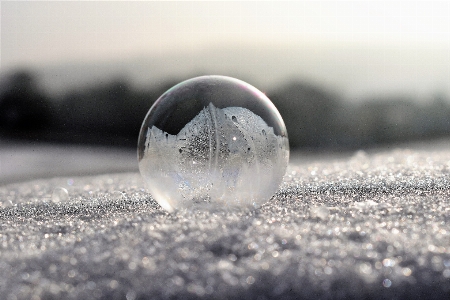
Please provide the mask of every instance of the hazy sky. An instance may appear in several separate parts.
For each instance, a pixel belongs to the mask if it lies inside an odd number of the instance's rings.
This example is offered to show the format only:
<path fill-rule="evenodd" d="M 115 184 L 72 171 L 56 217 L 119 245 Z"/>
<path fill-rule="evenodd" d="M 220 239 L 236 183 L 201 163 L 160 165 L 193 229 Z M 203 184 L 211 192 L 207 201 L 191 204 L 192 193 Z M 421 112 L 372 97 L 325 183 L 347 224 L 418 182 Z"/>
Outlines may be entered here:
<path fill-rule="evenodd" d="M 224 47 L 263 49 L 310 49 L 303 57 L 314 57 L 320 61 L 330 61 L 329 56 L 334 55 L 330 66 L 306 65 L 311 69 L 300 70 L 298 75 L 324 81 L 348 89 L 352 86 L 351 78 L 358 78 L 360 74 L 371 74 L 365 85 L 370 88 L 370 81 L 385 81 L 381 88 L 407 82 L 411 86 L 424 85 L 422 91 L 434 89 L 450 92 L 450 1 L 435 2 L 399 1 L 345 2 L 341 1 L 321 2 L 127 2 L 90 1 L 70 2 L 15 2 L 2 1 L 1 6 L 1 68 L 6 70 L 19 66 L 43 66 L 68 63 L 118 60 L 131 57 L 160 56 L 172 53 L 191 55 L 208 49 Z M 331 70 L 342 66 L 347 79 Z M 330 50 L 323 58 L 317 58 L 320 53 L 319 48 L 326 48 Z M 279 56 L 281 66 L 291 64 Z"/>

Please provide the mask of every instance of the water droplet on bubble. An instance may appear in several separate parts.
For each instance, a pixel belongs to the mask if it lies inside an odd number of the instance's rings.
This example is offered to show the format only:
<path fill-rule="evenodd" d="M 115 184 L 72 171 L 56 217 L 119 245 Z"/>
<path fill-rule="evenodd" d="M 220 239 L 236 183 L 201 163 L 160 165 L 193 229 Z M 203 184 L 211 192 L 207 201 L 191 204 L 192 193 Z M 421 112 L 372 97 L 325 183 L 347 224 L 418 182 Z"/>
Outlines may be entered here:
<path fill-rule="evenodd" d="M 148 112 L 140 131 L 138 146 L 139 169 L 152 195 L 163 208 L 169 211 L 196 206 L 211 206 L 219 208 L 227 208 L 244 206 L 257 207 L 271 198 L 278 188 L 286 171 L 289 155 L 287 132 L 282 118 L 273 104 L 264 94 L 249 84 L 233 78 L 221 76 L 202 76 L 185 81 L 171 88 L 158 99 Z"/>
<path fill-rule="evenodd" d="M 52 194 L 51 201 L 55 203 L 67 201 L 69 200 L 69 195 L 68 190 L 62 187 L 58 187 L 54 189 Z"/>

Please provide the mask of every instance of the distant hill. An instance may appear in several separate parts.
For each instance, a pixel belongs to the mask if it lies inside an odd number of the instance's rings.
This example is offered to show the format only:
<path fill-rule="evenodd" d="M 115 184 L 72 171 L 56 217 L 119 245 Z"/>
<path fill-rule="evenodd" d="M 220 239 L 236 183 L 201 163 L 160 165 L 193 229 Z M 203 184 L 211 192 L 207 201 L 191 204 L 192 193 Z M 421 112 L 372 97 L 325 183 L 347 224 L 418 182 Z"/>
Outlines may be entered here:
<path fill-rule="evenodd" d="M 34 71 L 39 75 L 41 83 L 52 93 L 64 92 L 68 89 L 84 87 L 96 82 L 100 83 L 120 78 L 124 78 L 138 87 L 154 86 L 175 78 L 182 80 L 200 75 L 215 74 L 232 76 L 247 81 L 261 89 L 268 89 L 281 83 L 290 77 L 295 76 L 301 77 L 305 68 L 301 66 L 295 67 L 305 59 L 311 61 L 311 58 L 297 57 L 289 50 L 272 50 L 250 49 L 244 50 L 218 49 L 216 50 L 207 50 L 197 53 L 169 53 L 162 56 L 140 56 L 124 58 L 123 60 L 109 61 L 76 62 L 65 64 L 49 66 L 44 66 Z"/>
<path fill-rule="evenodd" d="M 264 91 L 276 88 L 292 80 L 311 82 L 329 88 L 351 100 L 369 95 L 388 94 L 404 94 L 410 97 L 422 98 L 436 92 L 450 95 L 450 87 L 447 83 L 448 65 L 440 63 L 448 60 L 448 52 L 437 52 L 431 55 L 424 49 L 414 49 L 414 55 L 400 55 L 407 50 L 396 52 L 390 49 L 360 47 L 348 45 L 291 45 L 272 47 L 260 47 L 244 46 L 239 48 L 225 47 L 210 48 L 199 52 L 182 49 L 177 53 L 165 53 L 159 56 L 153 56 L 145 54 L 111 61 L 92 61 L 64 63 L 33 68 L 43 86 L 51 93 L 65 92 L 69 89 L 83 88 L 96 82 L 100 83 L 118 79 L 125 79 L 138 87 L 156 86 L 165 82 L 176 79 L 183 80 L 197 75 L 214 74 L 233 76 L 249 82 Z M 419 67 L 417 57 L 421 57 Z"/>

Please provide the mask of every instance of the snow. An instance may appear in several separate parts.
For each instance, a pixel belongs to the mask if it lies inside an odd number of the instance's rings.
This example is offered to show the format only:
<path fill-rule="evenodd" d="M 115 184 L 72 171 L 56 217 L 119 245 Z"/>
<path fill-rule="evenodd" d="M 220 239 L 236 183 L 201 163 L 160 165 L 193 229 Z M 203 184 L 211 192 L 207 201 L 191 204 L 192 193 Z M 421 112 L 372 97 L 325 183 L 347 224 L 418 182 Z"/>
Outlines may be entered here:
<path fill-rule="evenodd" d="M 148 194 L 139 173 L 108 174 L 95 176 L 43 179 L 0 186 L 0 201 L 11 201 L 17 206 L 0 207 L 0 299 L 141 299 L 147 298 L 288 299 L 350 299 L 354 298 L 381 299 L 446 299 L 450 293 L 450 148 L 431 144 L 425 147 L 366 152 L 360 151 L 349 157 L 331 157 L 320 159 L 294 156 L 280 189 L 270 202 L 253 211 L 184 211 L 168 214 Z M 51 202 L 52 190 L 62 186 L 69 191 L 69 200 L 56 203 Z"/>

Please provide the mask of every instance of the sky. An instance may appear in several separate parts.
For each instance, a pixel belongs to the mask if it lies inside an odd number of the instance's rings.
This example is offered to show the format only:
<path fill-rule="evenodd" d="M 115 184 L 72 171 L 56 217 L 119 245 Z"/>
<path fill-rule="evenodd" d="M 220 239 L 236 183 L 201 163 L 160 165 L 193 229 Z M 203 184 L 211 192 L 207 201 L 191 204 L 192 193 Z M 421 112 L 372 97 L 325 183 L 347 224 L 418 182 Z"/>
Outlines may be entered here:
<path fill-rule="evenodd" d="M 286 78 L 292 76 L 326 84 L 354 97 L 366 93 L 380 91 L 425 94 L 440 92 L 450 95 L 450 2 L 414 1 L 362 1 L 356 2 L 334 1 L 268 2 L 166 2 L 133 2 L 85 1 L 70 2 L 26 1 L 1 1 L 1 70 L 5 71 L 24 66 L 38 68 L 71 64 L 90 64 L 140 58 L 164 59 L 172 55 L 181 60 L 191 61 L 191 68 L 198 68 L 204 63 L 206 69 L 224 71 L 224 64 L 266 84 L 278 84 Z M 218 64 L 204 61 L 213 56 L 221 49 L 233 49 L 228 56 L 222 56 L 222 70 Z"/>

